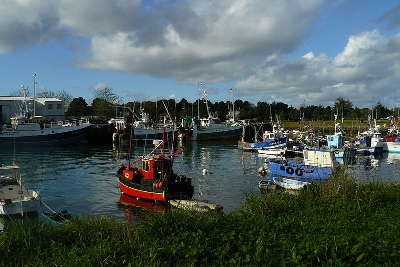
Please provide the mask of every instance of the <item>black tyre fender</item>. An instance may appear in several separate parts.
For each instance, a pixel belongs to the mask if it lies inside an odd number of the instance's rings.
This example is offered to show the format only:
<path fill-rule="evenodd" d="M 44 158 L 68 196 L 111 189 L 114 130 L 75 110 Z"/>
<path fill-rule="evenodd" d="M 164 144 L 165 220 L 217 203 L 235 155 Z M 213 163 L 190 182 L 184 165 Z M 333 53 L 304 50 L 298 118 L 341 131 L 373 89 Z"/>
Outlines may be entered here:
<path fill-rule="evenodd" d="M 294 171 L 292 167 L 288 167 L 287 166 L 286 171 L 289 175 L 291 175 L 295 172 Z"/>
<path fill-rule="evenodd" d="M 303 176 L 303 170 L 301 168 L 297 168 L 295 171 L 295 174 L 298 176 Z"/>

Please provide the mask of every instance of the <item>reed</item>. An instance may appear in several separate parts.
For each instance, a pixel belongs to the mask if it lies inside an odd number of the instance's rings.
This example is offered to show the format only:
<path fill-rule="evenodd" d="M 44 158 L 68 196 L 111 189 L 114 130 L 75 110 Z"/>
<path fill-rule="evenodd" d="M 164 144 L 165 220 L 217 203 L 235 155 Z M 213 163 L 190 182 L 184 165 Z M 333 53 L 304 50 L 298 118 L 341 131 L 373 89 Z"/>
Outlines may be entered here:
<path fill-rule="evenodd" d="M 165 266 L 286 265 L 396 265 L 400 259 L 400 242 L 398 238 L 400 211 L 400 185 L 376 183 L 366 184 L 359 184 L 344 170 L 339 170 L 329 183 L 309 186 L 296 194 L 290 194 L 285 191 L 276 190 L 264 195 L 249 195 L 239 210 L 226 214 L 202 213 L 176 210 L 172 209 L 164 213 L 150 213 L 137 223 L 133 224 L 124 223 L 111 218 L 77 219 L 66 225 L 56 226 L 34 223 L 16 223 L 9 225 L 6 233 L 0 234 L 0 265 L 5 266 L 95 266 Z"/>

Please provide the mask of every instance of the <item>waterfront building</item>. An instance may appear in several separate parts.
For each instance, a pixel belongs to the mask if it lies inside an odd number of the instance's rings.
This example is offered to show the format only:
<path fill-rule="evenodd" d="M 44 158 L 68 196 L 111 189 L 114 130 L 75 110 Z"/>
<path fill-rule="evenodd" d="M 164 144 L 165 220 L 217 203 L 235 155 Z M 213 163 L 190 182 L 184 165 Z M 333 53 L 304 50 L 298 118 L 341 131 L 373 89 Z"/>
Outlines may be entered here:
<path fill-rule="evenodd" d="M 10 123 L 10 118 L 18 115 L 22 115 L 28 113 L 33 116 L 33 109 L 36 116 L 42 116 L 49 120 L 55 120 L 55 121 L 64 119 L 64 104 L 62 100 L 55 98 L 42 98 L 40 97 L 35 99 L 35 103 L 33 97 L 13 96 L 0 96 L 0 124 Z"/>

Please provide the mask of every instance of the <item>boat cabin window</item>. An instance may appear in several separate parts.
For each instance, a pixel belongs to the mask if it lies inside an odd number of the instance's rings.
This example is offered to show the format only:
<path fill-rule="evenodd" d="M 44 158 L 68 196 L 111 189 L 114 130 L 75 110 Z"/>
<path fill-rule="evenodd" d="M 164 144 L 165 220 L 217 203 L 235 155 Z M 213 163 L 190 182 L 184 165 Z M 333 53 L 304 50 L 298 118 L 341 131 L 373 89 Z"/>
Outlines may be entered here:
<path fill-rule="evenodd" d="M 157 178 L 163 178 L 165 177 L 165 175 L 169 176 L 171 169 L 170 162 L 166 160 L 158 160 L 160 161 L 156 161 L 156 174 Z M 161 177 L 160 176 L 161 174 Z"/>
<path fill-rule="evenodd" d="M 148 172 L 150 169 L 150 162 L 148 161 L 143 161 L 143 167 L 144 171 Z"/>

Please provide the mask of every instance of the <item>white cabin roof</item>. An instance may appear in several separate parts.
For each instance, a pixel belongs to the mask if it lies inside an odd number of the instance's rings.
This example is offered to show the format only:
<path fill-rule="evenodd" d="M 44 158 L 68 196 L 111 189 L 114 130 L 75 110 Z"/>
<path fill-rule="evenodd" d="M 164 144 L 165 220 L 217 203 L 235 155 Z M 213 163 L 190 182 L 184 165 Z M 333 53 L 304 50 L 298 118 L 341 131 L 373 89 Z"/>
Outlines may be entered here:
<path fill-rule="evenodd" d="M 0 101 L 32 101 L 33 99 L 33 97 L 14 96 L 0 96 Z M 46 98 L 38 97 L 37 96 L 36 101 L 43 103 L 47 101 L 57 102 L 61 102 L 63 101 L 57 98 Z"/>

